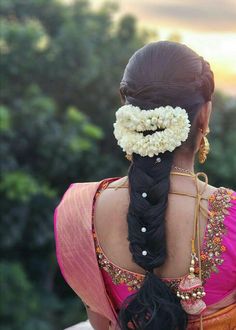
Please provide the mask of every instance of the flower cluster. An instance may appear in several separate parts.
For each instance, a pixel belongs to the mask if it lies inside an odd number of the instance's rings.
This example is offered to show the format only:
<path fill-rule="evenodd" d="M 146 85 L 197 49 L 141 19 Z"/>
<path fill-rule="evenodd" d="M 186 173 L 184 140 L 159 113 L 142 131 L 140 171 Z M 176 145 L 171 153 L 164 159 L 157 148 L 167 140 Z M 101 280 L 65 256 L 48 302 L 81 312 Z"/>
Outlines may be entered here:
<path fill-rule="evenodd" d="M 150 110 L 142 110 L 138 107 L 131 105 L 124 105 L 116 111 L 116 121 L 114 124 L 114 134 L 118 142 L 118 145 L 128 154 L 136 153 L 142 156 L 147 156 L 152 157 L 166 151 L 172 152 L 176 147 L 180 146 L 182 142 L 186 141 L 190 130 L 190 124 L 186 110 L 179 107 L 174 108 L 170 106 L 161 107 Z M 142 134 L 146 131 L 154 131 L 146 135 Z"/>

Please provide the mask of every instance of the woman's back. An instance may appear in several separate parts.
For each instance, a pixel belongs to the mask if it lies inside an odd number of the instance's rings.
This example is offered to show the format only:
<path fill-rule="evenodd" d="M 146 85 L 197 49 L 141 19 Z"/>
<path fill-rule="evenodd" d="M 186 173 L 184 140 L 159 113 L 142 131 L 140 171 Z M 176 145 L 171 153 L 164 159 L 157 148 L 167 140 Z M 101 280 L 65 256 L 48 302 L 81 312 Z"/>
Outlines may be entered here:
<path fill-rule="evenodd" d="M 205 301 L 207 307 L 203 315 L 208 315 L 227 308 L 236 302 L 236 249 L 232 248 L 232 242 L 236 242 L 236 194 L 231 190 L 223 188 L 216 188 L 198 180 L 199 191 L 203 191 L 200 195 L 200 207 L 201 211 L 200 218 L 199 241 L 201 259 L 202 277 L 206 294 Z M 105 181 L 94 202 L 93 218 L 95 241 L 98 251 L 98 259 L 110 298 L 118 312 L 124 302 L 137 288 L 133 283 L 135 279 L 138 284 L 143 283 L 146 272 L 133 261 L 127 241 L 128 230 L 126 220 L 129 202 L 129 196 L 127 178 L 122 178 Z M 154 270 L 155 274 L 171 287 L 172 291 L 176 294 L 180 282 L 188 272 L 190 261 L 191 242 L 194 229 L 194 219 L 197 195 L 195 178 L 180 176 L 176 175 L 171 181 L 168 205 L 166 216 L 167 250 L 167 257 L 164 265 Z M 226 277 L 228 283 L 223 283 Z M 214 275 L 219 272 L 219 277 Z M 226 259 L 226 265 L 223 264 Z"/>
<path fill-rule="evenodd" d="M 90 242 L 88 231 L 90 224 L 90 208 L 88 204 L 93 200 L 93 210 L 96 233 L 103 251 L 107 257 L 105 267 L 104 262 L 100 264 L 107 292 L 110 296 L 110 301 L 118 314 L 117 306 L 121 306 L 125 299 L 134 292 L 130 279 L 134 279 L 133 275 L 145 274 L 145 271 L 133 262 L 126 242 L 127 230 L 125 216 L 129 202 L 128 190 L 125 186 L 125 179 L 112 178 L 102 180 L 100 184 L 96 183 L 97 189 L 92 183 L 73 184 L 66 192 L 55 214 L 55 226 L 57 241 L 58 259 L 65 278 L 77 293 L 87 292 L 87 286 L 97 274 L 96 267 L 92 266 L 94 246 Z M 204 249 L 202 256 L 209 257 L 213 250 L 218 254 L 213 256 L 212 261 L 222 257 L 223 262 L 219 264 L 209 263 L 203 258 L 203 275 L 206 280 L 204 286 L 207 293 L 205 300 L 208 308 L 204 315 L 217 316 L 223 324 L 234 311 L 233 307 L 236 300 L 236 250 L 234 244 L 236 240 L 236 194 L 228 189 L 207 186 L 203 199 L 204 207 L 209 207 L 210 213 L 208 219 L 201 217 L 201 245 Z M 167 261 L 156 273 L 165 281 L 170 277 L 167 281 L 181 277 L 188 271 L 189 255 L 183 248 L 191 249 L 190 241 L 192 234 L 193 221 L 185 218 L 188 213 L 192 217 L 194 204 L 191 208 L 188 200 L 194 201 L 194 191 L 190 180 L 185 186 L 182 177 L 180 182 L 172 182 L 169 196 L 170 200 L 166 218 L 167 226 L 167 238 L 168 254 Z M 96 311 L 95 296 L 95 287 L 97 287 L 96 295 L 101 305 L 105 303 L 102 293 L 102 288 L 98 280 L 92 290 L 93 294 L 90 298 L 89 303 L 91 309 Z M 125 284 L 120 285 L 119 275 L 121 271 L 123 283 L 129 283 L 124 291 Z M 224 230 L 218 230 L 218 220 L 225 226 Z M 230 306 L 232 307 L 225 316 L 220 314 Z M 176 192 L 175 185 L 181 188 L 178 195 L 171 192 Z M 137 277 L 141 282 L 145 279 L 144 275 Z M 206 323 L 208 328 L 208 323 L 215 325 L 210 318 Z M 111 262 L 112 272 L 109 272 L 109 262 Z M 188 196 L 182 196 L 182 193 L 186 193 L 188 187 Z M 189 329 L 195 329 L 190 322 Z M 87 303 L 87 293 L 83 299 Z M 76 252 L 76 259 L 72 256 Z M 176 221 L 178 217 L 182 222 Z M 171 204 L 174 210 L 170 210 Z M 72 269 L 78 269 L 72 273 Z M 99 248 L 98 257 L 101 252 Z M 124 276 L 128 277 L 126 282 Z M 236 321 L 232 317 L 232 322 Z"/>
<path fill-rule="evenodd" d="M 188 271 L 190 260 L 191 245 L 192 233 L 193 233 L 195 198 L 192 196 L 196 195 L 196 189 L 193 179 L 180 177 L 182 178 L 172 178 L 166 218 L 167 242 L 168 257 L 164 265 L 154 270 L 160 277 L 177 278 L 185 275 Z M 94 215 L 94 221 L 99 242 L 106 256 L 114 263 L 121 267 L 137 273 L 145 274 L 145 270 L 132 261 L 132 256 L 129 250 L 129 243 L 127 239 L 128 233 L 127 222 L 126 218 L 129 204 L 129 195 L 126 178 L 122 178 L 109 184 L 110 189 L 106 189 L 102 192 L 97 200 Z M 208 207 L 208 198 L 218 189 L 208 185 L 203 195 L 202 203 L 207 210 Z M 201 242 L 203 243 L 204 234 L 206 229 L 207 219 L 201 215 L 200 222 Z M 187 193 L 192 197 L 175 194 L 171 194 L 171 191 Z M 116 189 L 123 183 L 123 188 Z"/>

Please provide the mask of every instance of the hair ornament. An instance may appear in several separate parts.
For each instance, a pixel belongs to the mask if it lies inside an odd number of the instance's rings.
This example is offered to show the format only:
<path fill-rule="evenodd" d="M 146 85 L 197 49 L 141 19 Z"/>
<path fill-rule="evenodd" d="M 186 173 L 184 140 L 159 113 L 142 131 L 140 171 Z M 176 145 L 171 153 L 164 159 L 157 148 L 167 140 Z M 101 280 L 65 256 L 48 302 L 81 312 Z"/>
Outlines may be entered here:
<path fill-rule="evenodd" d="M 116 113 L 116 121 L 114 124 L 114 135 L 123 151 L 130 155 L 134 153 L 144 156 L 152 157 L 168 151 L 172 152 L 177 147 L 187 140 L 191 125 L 186 110 L 180 107 L 164 106 L 148 110 L 141 110 L 139 107 L 128 104 L 119 108 Z M 148 131 L 148 134 L 144 135 L 144 131 Z M 154 131 L 151 135 L 150 131 Z"/>

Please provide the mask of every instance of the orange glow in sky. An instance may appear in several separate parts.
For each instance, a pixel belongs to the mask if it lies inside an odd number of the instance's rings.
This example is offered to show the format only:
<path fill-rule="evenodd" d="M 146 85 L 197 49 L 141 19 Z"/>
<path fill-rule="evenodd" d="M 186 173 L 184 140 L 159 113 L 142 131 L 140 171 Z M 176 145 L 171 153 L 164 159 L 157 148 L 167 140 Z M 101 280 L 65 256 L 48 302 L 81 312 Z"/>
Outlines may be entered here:
<path fill-rule="evenodd" d="M 146 28 L 150 29 L 156 33 L 156 37 L 150 41 L 167 39 L 172 34 L 178 34 L 182 43 L 184 43 L 206 59 L 210 63 L 215 75 L 216 88 L 222 90 L 227 94 L 236 95 L 236 0 L 190 0 L 186 1 L 178 0 L 117 0 L 116 2 L 119 6 L 119 10 L 115 17 L 117 18 L 125 14 L 132 14 L 137 18 L 138 24 L 141 28 Z M 103 2 L 99 0 L 92 0 L 91 3 L 95 8 L 100 6 Z"/>

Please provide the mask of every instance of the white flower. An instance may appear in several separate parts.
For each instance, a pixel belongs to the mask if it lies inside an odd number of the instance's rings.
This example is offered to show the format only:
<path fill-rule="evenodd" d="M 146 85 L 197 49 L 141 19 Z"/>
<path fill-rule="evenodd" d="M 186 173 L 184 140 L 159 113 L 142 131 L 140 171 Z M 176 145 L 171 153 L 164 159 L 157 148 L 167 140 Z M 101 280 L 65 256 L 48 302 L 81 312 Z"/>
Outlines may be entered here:
<path fill-rule="evenodd" d="M 190 124 L 186 110 L 179 107 L 174 108 L 170 106 L 161 107 L 148 110 L 142 110 L 138 107 L 130 105 L 124 105 L 116 111 L 116 121 L 114 124 L 114 134 L 122 150 L 128 154 L 136 153 L 142 156 L 147 156 L 152 157 L 166 151 L 172 152 L 176 147 L 180 146 L 182 142 L 186 141 L 190 130 Z M 144 131 L 155 131 L 153 134 L 143 135 Z M 164 129 L 161 131 L 156 131 L 159 129 Z"/>

